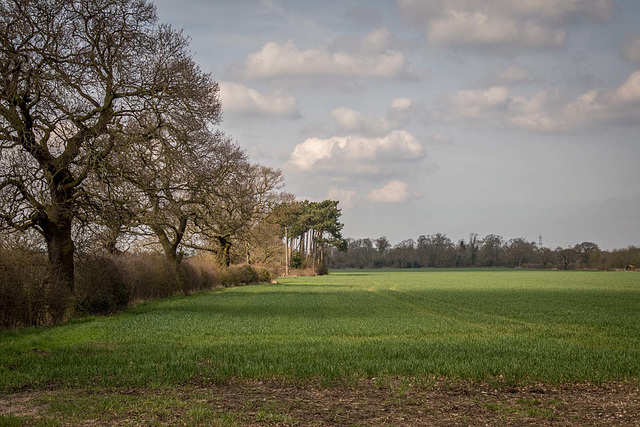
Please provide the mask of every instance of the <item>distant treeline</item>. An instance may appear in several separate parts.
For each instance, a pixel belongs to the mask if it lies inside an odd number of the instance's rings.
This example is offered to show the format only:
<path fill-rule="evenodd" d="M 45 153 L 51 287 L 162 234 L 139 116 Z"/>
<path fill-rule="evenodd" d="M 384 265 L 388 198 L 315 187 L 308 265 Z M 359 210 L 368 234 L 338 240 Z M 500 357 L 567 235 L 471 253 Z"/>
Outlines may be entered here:
<path fill-rule="evenodd" d="M 501 236 L 490 234 L 480 239 L 477 234 L 470 234 L 469 239 L 454 242 L 445 235 L 441 233 L 420 237 L 416 240 L 406 239 L 393 247 L 385 236 L 374 239 L 347 239 L 347 252 L 341 252 L 334 248 L 328 253 L 327 262 L 329 268 L 369 268 L 478 267 L 510 267 L 572 270 L 577 269 L 593 269 L 602 270 L 632 268 L 640 268 L 640 247 L 631 246 L 624 249 L 602 250 L 594 242 L 582 242 L 572 247 L 558 248 L 539 247 L 536 243 L 522 238 L 506 240 Z"/>

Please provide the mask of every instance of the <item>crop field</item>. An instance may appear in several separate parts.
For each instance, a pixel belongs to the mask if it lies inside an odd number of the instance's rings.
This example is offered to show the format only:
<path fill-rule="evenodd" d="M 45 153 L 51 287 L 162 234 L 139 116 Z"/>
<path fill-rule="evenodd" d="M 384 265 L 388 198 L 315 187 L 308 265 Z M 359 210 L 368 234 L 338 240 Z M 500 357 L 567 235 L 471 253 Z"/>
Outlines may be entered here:
<path fill-rule="evenodd" d="M 413 387 L 441 387 L 445 384 L 480 384 L 484 387 L 561 388 L 571 384 L 598 388 L 618 384 L 636 394 L 640 380 L 640 274 L 620 272 L 577 272 L 494 270 L 363 270 L 332 272 L 329 276 L 281 278 L 279 283 L 242 287 L 147 303 L 116 316 L 84 318 L 51 328 L 0 332 L 0 397 L 16 399 L 19 395 L 38 407 L 50 407 L 55 396 L 67 402 L 76 390 L 109 390 L 121 397 L 121 390 L 201 390 L 207 387 L 247 388 L 247 384 L 281 384 L 300 389 L 335 387 L 357 390 L 363 384 L 370 386 L 409 384 Z M 259 422 L 255 408 L 249 421 L 236 411 L 228 420 L 215 411 L 216 423 Z M 295 424 L 295 419 L 281 411 L 265 422 Z M 3 416 L 19 423 L 22 415 L 6 403 Z M 93 417 L 75 413 L 65 406 L 63 412 L 75 423 Z M 633 400 L 627 409 L 639 411 L 640 402 Z M 25 397 L 48 392 L 32 402 Z M 145 404 L 156 405 L 146 397 Z M 182 401 L 173 395 L 171 402 Z M 187 418 L 197 424 L 198 418 Z"/>

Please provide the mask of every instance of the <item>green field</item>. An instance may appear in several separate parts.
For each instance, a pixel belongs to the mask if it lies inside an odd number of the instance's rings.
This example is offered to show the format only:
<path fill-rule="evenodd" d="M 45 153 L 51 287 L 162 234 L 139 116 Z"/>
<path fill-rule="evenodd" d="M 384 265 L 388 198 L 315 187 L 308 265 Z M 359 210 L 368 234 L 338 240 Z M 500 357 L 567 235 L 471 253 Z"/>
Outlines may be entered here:
<path fill-rule="evenodd" d="M 9 392 L 26 387 L 30 389 L 57 387 L 149 387 L 216 383 L 233 378 L 277 378 L 299 382 L 310 380 L 346 382 L 356 379 L 388 377 L 449 378 L 455 380 L 500 381 L 513 384 L 622 381 L 636 384 L 640 379 L 640 274 L 620 272 L 574 272 L 494 270 L 425 270 L 365 271 L 335 271 L 325 277 L 279 278 L 280 283 L 235 288 L 143 304 L 118 316 L 85 318 L 52 328 L 0 332 L 0 391 Z"/>

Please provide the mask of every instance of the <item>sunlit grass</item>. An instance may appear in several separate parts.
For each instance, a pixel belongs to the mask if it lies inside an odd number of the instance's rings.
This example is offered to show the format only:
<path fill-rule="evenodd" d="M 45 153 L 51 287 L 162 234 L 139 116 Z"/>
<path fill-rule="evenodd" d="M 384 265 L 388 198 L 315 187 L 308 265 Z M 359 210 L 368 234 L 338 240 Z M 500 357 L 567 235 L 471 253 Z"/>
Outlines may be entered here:
<path fill-rule="evenodd" d="M 68 386 L 165 386 L 194 382 L 216 382 L 232 377 L 343 380 L 384 376 L 444 376 L 457 379 L 482 380 L 500 378 L 513 383 L 583 381 L 640 380 L 640 275 L 635 273 L 583 272 L 437 270 L 365 271 L 335 272 L 328 276 L 280 279 L 280 284 L 249 286 L 148 303 L 119 316 L 78 320 L 49 329 L 36 329 L 0 333 L 0 390 L 44 386 L 51 383 Z"/>

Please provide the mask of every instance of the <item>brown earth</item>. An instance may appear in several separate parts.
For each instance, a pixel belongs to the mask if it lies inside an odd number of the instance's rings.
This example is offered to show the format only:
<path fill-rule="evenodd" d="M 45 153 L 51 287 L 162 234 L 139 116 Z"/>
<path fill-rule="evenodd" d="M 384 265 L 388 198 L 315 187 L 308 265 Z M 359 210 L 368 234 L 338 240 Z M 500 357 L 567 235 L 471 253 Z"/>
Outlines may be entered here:
<path fill-rule="evenodd" d="M 523 387 L 453 382 L 441 379 L 430 384 L 413 382 L 409 379 L 369 379 L 350 385 L 293 384 L 275 380 L 265 381 L 232 380 L 220 385 L 183 387 L 174 389 L 117 389 L 79 390 L 65 389 L 29 391 L 0 395 L 0 415 L 12 416 L 29 424 L 38 420 L 58 420 L 64 425 L 120 425 L 124 424 L 187 425 L 390 425 L 469 426 L 492 425 L 551 425 L 558 426 L 595 425 L 640 426 L 640 389 L 637 385 L 616 383 L 598 386 L 587 384 L 567 384 L 553 387 L 540 385 Z M 118 408 L 102 404 L 99 415 L 92 411 L 90 402 L 113 399 L 127 403 Z M 69 405 L 76 397 L 85 399 L 72 411 L 60 412 L 60 402 Z M 199 409 L 198 416 L 194 415 L 195 404 Z"/>

